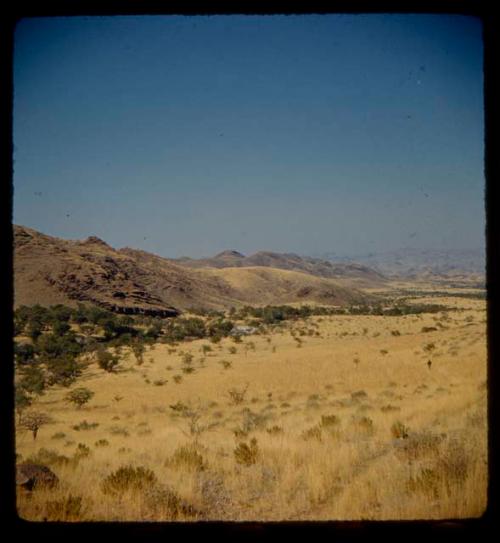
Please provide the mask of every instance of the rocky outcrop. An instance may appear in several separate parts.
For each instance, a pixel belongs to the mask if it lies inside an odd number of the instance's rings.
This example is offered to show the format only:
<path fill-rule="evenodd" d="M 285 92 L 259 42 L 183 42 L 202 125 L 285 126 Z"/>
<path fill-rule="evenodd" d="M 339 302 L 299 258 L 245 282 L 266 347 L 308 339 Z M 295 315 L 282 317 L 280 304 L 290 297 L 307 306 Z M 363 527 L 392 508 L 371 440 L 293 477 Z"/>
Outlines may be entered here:
<path fill-rule="evenodd" d="M 34 489 L 42 487 L 53 488 L 58 485 L 59 481 L 58 477 L 47 467 L 39 464 L 25 463 L 16 466 L 16 486 L 21 489 L 31 491 Z"/>

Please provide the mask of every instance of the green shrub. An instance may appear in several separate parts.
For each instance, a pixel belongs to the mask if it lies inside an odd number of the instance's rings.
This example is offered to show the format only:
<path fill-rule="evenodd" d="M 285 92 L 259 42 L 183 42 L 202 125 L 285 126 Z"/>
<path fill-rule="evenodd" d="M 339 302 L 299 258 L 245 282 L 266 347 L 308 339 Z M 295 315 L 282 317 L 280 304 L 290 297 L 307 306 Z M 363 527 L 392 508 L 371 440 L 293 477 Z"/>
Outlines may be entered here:
<path fill-rule="evenodd" d="M 97 353 L 97 359 L 99 367 L 104 370 L 112 374 L 116 369 L 120 361 L 118 356 L 114 355 L 103 349 L 99 349 Z"/>
<path fill-rule="evenodd" d="M 66 401 L 73 403 L 79 408 L 80 408 L 87 403 L 94 396 L 94 392 L 89 389 L 84 387 L 74 389 L 65 396 Z"/>

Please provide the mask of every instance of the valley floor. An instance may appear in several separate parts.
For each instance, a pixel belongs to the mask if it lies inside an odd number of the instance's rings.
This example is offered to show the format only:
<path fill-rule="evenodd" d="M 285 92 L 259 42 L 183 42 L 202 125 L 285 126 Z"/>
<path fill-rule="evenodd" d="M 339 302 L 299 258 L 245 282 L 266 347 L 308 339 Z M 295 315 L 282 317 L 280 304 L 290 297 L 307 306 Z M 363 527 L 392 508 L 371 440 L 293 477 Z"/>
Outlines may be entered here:
<path fill-rule="evenodd" d="M 215 345 L 203 339 L 173 346 L 159 342 L 148 349 L 140 366 L 132 354 L 124 352 L 119 372 L 107 373 L 91 362 L 74 388 L 84 385 L 96 393 L 89 403 L 78 409 L 62 401 L 69 389 L 54 386 L 36 401 L 36 408 L 51 415 L 53 422 L 40 429 L 37 439 L 19 428 L 16 448 L 21 460 L 35 459 L 50 466 L 62 482 L 57 489 L 34 491 L 32 495 L 18 494 L 19 516 L 32 520 L 137 520 L 141 521 L 198 520 L 322 520 L 463 518 L 480 516 L 486 508 L 487 476 L 487 383 L 486 312 L 484 300 L 436 297 L 426 300 L 454 308 L 444 313 L 401 316 L 327 316 L 287 322 L 284 328 L 269 334 L 245 336 L 239 344 L 227 337 Z M 155 483 L 138 485 L 124 483 L 121 491 L 112 493 L 108 476 L 123 466 L 142 467 L 154 473 Z M 192 354 L 191 370 L 184 372 L 186 354 Z"/>

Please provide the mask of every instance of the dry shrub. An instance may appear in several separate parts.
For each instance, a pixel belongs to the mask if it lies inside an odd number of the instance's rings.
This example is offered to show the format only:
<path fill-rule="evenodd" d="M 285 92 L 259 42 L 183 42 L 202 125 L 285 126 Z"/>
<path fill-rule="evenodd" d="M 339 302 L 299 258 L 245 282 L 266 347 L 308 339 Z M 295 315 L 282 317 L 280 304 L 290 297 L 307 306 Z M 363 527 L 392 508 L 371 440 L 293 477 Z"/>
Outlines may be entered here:
<path fill-rule="evenodd" d="M 95 422 L 90 423 L 85 420 L 79 424 L 72 427 L 73 429 L 77 431 L 84 430 L 89 430 L 97 428 L 100 424 Z"/>
<path fill-rule="evenodd" d="M 243 419 L 241 429 L 245 432 L 249 432 L 260 428 L 260 429 L 264 428 L 268 420 L 272 415 L 268 414 L 257 413 L 246 407 L 243 411 Z"/>
<path fill-rule="evenodd" d="M 460 485 L 464 483 L 467 477 L 468 471 L 472 462 L 471 456 L 462 443 L 458 439 L 453 439 L 448 441 L 437 461 L 437 469 L 444 474 L 443 475 L 448 484 L 453 484 Z"/>
<path fill-rule="evenodd" d="M 401 408 L 399 406 L 395 406 L 391 404 L 388 404 L 381 407 L 381 411 L 384 413 L 399 411 L 400 411 Z"/>
<path fill-rule="evenodd" d="M 91 453 L 90 448 L 86 445 L 82 443 L 78 443 L 77 448 L 74 454 L 73 458 L 75 461 L 79 461 L 80 459 L 88 457 Z"/>
<path fill-rule="evenodd" d="M 62 466 L 67 465 L 72 461 L 69 457 L 60 454 L 56 451 L 50 449 L 40 448 L 35 454 L 30 456 L 27 460 L 27 463 L 38 464 L 50 466 Z"/>
<path fill-rule="evenodd" d="M 145 502 L 153 517 L 160 518 L 164 520 L 193 519 L 201 516 L 201 513 L 194 507 L 181 498 L 175 491 L 165 486 L 160 486 L 153 482 L 150 486 L 142 488 Z"/>
<path fill-rule="evenodd" d="M 340 423 L 340 418 L 335 415 L 322 415 L 320 425 L 323 428 L 328 428 L 337 427 Z"/>
<path fill-rule="evenodd" d="M 126 428 L 118 426 L 113 426 L 109 428 L 109 432 L 113 435 L 120 435 L 124 437 L 128 437 L 129 435 L 129 433 Z"/>
<path fill-rule="evenodd" d="M 180 467 L 192 471 L 202 471 L 206 469 L 206 464 L 204 458 L 198 451 L 196 446 L 191 444 L 179 447 L 176 449 L 171 457 L 165 461 L 165 465 L 169 467 Z"/>
<path fill-rule="evenodd" d="M 391 429 L 391 435 L 396 439 L 404 439 L 408 438 L 409 433 L 409 429 L 400 421 L 396 421 L 392 424 Z M 386 406 L 386 411 L 389 411 L 388 407 L 392 407 L 390 406 Z M 381 409 L 384 410 L 384 408 Z"/>
<path fill-rule="evenodd" d="M 283 428 L 280 426 L 275 425 L 271 427 L 266 429 L 266 431 L 269 435 L 274 436 L 278 435 L 283 434 Z"/>
<path fill-rule="evenodd" d="M 232 388 L 228 391 L 228 393 L 230 404 L 234 405 L 238 405 L 244 402 L 246 393 L 248 389 L 249 385 L 247 384 L 244 388 L 240 389 Z"/>
<path fill-rule="evenodd" d="M 101 439 L 97 441 L 96 440 L 95 445 L 97 447 L 104 447 L 109 445 L 109 441 L 105 439 Z"/>
<path fill-rule="evenodd" d="M 231 505 L 231 497 L 225 486 L 223 477 L 211 475 L 199 480 L 199 492 L 201 496 L 205 512 L 205 517 L 211 520 L 217 518 L 226 518 L 228 515 L 229 506 Z"/>
<path fill-rule="evenodd" d="M 252 465 L 256 463 L 260 453 L 258 446 L 257 440 L 253 437 L 248 444 L 244 442 L 240 442 L 234 450 L 234 456 L 237 463 L 243 465 L 248 466 Z"/>
<path fill-rule="evenodd" d="M 354 419 L 354 427 L 356 432 L 360 434 L 366 435 L 368 436 L 373 434 L 375 429 L 374 428 L 373 420 L 365 416 Z"/>
<path fill-rule="evenodd" d="M 156 475 L 150 470 L 141 466 L 135 467 L 129 465 L 121 467 L 106 477 L 101 484 L 101 489 L 104 494 L 118 496 L 128 491 L 137 492 L 143 491 L 156 485 L 157 481 Z"/>
<path fill-rule="evenodd" d="M 435 470 L 427 468 L 424 468 L 415 476 L 410 477 L 406 483 L 406 490 L 410 493 L 420 493 L 432 499 L 437 499 L 439 496 L 439 490 L 442 482 L 440 474 Z"/>
<path fill-rule="evenodd" d="M 82 496 L 74 496 L 70 494 L 58 500 L 49 500 L 46 504 L 46 517 L 48 521 L 78 521 L 85 517 L 87 507 L 83 507 L 83 500 Z"/>
<path fill-rule="evenodd" d="M 399 443 L 395 453 L 401 458 L 412 461 L 434 456 L 438 456 L 440 444 L 443 439 L 443 437 L 428 431 L 422 431 L 424 432 L 410 433 L 407 438 Z"/>
<path fill-rule="evenodd" d="M 322 433 L 320 425 L 315 425 L 315 426 L 303 431 L 301 435 L 301 438 L 306 441 L 315 440 L 322 441 Z"/>

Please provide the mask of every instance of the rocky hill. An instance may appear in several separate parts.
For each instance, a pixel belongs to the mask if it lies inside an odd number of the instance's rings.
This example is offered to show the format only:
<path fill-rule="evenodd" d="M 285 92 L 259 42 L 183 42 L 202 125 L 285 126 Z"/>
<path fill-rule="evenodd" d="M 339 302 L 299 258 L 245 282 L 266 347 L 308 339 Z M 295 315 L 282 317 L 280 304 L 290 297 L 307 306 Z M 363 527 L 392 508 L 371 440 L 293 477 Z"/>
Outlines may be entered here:
<path fill-rule="evenodd" d="M 120 313 L 153 315 L 165 317 L 177 315 L 180 311 L 196 308 L 217 309 L 246 304 L 309 302 L 337 305 L 367 301 L 370 297 L 348 283 L 303 272 L 267 267 L 249 267 L 191 268 L 153 254 L 131 248 L 115 249 L 99 238 L 92 236 L 82 241 L 66 240 L 46 235 L 24 226 L 14 226 L 14 272 L 15 306 L 36 304 L 49 305 L 58 303 L 74 305 L 78 302 L 88 302 Z M 245 259 L 242 254 L 226 252 L 219 256 L 219 261 Z"/>
<path fill-rule="evenodd" d="M 215 268 L 219 269 L 230 267 L 264 267 L 301 272 L 319 277 L 335 279 L 348 279 L 360 286 L 378 286 L 385 283 L 386 279 L 383 274 L 365 265 L 354 263 L 334 263 L 324 259 L 300 256 L 293 253 L 259 252 L 246 256 L 234 250 L 227 250 L 211 258 L 199 259 L 182 258 L 171 261 L 180 265 L 192 268 Z"/>

